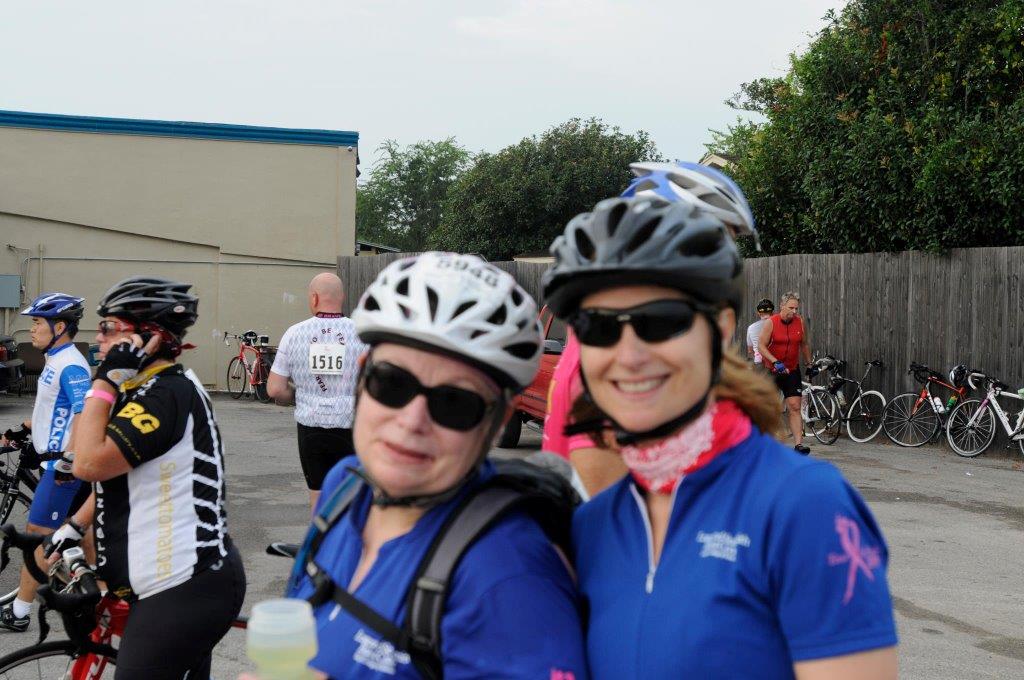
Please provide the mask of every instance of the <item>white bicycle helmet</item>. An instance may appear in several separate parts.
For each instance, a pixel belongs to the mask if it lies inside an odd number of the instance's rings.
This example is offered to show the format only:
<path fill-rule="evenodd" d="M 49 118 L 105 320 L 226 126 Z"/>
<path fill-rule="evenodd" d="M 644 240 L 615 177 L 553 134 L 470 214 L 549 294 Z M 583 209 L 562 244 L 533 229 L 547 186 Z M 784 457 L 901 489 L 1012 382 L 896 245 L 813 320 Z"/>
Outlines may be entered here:
<path fill-rule="evenodd" d="M 531 383 L 536 373 L 542 351 L 542 334 L 535 301 L 510 275 L 476 256 L 442 252 L 427 252 L 418 256 L 397 260 L 386 267 L 365 291 L 351 317 L 361 339 L 370 345 L 389 342 L 440 352 L 475 366 L 496 380 L 502 388 L 518 393 Z"/>
<path fill-rule="evenodd" d="M 677 161 L 676 163 L 645 162 L 631 164 L 630 168 L 636 177 L 622 194 L 622 197 L 650 197 L 672 202 L 680 201 L 699 207 L 718 218 L 729 227 L 733 237 L 744 236 L 753 236 L 756 244 L 758 239 L 753 214 L 741 189 L 732 179 L 718 170 L 692 162 Z"/>

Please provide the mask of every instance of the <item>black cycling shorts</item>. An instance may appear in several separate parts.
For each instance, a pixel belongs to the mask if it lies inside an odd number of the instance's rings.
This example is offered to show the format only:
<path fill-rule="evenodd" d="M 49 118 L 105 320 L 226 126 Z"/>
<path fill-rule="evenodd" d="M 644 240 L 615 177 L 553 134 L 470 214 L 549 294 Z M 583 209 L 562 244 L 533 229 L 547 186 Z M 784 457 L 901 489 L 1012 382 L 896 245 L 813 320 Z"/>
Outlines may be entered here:
<path fill-rule="evenodd" d="M 228 631 L 241 610 L 246 590 L 246 583 L 241 558 L 237 550 L 227 537 L 228 556 L 180 585 L 132 603 L 124 635 L 120 643 L 114 680 L 167 680 L 189 678 L 210 679 L 211 651 Z"/>
<path fill-rule="evenodd" d="M 783 394 L 785 398 L 798 397 L 801 395 L 802 387 L 801 375 L 798 369 L 792 370 L 785 374 L 774 374 L 773 376 L 776 384 Z"/>
<path fill-rule="evenodd" d="M 308 488 L 313 491 L 319 491 L 327 474 L 335 464 L 345 457 L 354 454 L 352 430 L 347 428 L 323 428 L 306 426 L 297 422 L 298 448 L 301 466 Z"/>

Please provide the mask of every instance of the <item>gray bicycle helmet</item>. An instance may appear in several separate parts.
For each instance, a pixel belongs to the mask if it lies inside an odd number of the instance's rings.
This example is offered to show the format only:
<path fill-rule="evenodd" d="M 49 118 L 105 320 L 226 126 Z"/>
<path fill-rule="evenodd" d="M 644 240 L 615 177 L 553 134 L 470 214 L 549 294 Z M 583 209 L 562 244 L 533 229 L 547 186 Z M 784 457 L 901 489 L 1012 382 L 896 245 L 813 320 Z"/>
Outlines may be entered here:
<path fill-rule="evenodd" d="M 556 315 L 563 318 L 575 311 L 584 296 L 598 290 L 628 285 L 648 284 L 675 288 L 709 304 L 726 303 L 738 311 L 743 297 L 742 259 L 724 224 L 710 213 L 686 203 L 665 203 L 643 198 L 613 198 L 599 202 L 591 212 L 581 214 L 572 219 L 550 247 L 556 261 L 542 279 L 545 300 Z"/>

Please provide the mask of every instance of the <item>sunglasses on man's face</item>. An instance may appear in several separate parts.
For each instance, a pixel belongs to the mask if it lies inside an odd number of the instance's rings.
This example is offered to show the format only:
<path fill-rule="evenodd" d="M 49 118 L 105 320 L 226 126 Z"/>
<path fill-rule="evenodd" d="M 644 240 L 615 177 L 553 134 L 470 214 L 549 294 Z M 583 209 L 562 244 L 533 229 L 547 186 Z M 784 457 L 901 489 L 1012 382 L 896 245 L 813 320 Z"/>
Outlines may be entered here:
<path fill-rule="evenodd" d="M 659 343 L 682 334 L 691 328 L 698 313 L 714 313 L 713 307 L 683 300 L 660 300 L 626 309 L 610 309 L 592 308 L 579 310 L 569 321 L 579 341 L 586 346 L 611 347 L 619 342 L 624 324 L 629 323 L 638 337 L 647 343 Z"/>
<path fill-rule="evenodd" d="M 130 332 L 135 330 L 134 325 L 123 323 L 119 321 L 101 320 L 98 325 L 98 333 L 104 336 L 108 336 L 124 332 Z"/>
<path fill-rule="evenodd" d="M 426 387 L 409 371 L 388 362 L 371 363 L 366 369 L 364 380 L 367 393 L 376 401 L 389 408 L 398 409 L 404 407 L 420 394 L 426 395 L 429 416 L 440 426 L 457 431 L 468 431 L 480 424 L 486 415 L 494 407 L 494 402 L 489 403 L 480 395 L 470 390 L 449 385 Z"/>

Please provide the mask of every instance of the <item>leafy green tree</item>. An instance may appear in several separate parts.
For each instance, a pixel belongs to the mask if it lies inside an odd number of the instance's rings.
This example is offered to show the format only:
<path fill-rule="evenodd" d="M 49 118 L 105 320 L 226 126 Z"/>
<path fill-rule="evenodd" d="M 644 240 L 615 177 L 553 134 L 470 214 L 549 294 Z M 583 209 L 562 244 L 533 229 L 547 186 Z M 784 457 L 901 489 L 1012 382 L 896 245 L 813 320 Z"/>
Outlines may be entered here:
<path fill-rule="evenodd" d="M 597 119 L 582 120 L 574 118 L 537 136 L 531 136 L 494 154 L 481 153 L 473 166 L 451 186 L 439 228 L 427 242 L 433 247 L 463 252 L 478 252 L 493 260 L 506 260 L 519 253 L 546 250 L 571 217 L 590 208 L 599 200 L 619 194 L 630 181 L 629 162 L 660 159 L 656 148 L 646 131 L 630 135 Z"/>
<path fill-rule="evenodd" d="M 356 216 L 356 230 L 359 238 L 396 247 L 409 252 L 423 250 L 429 236 L 440 224 L 442 207 L 450 185 L 464 172 L 471 162 L 471 154 L 451 138 L 439 141 L 424 141 L 402 148 L 393 140 L 386 140 L 378 149 L 380 156 L 371 171 L 369 181 L 357 189 Z"/>
<path fill-rule="evenodd" d="M 1024 244 L 1024 9 L 1024 2 L 989 0 L 853 0 L 840 12 L 826 15 L 827 24 L 804 54 L 792 57 L 790 70 L 783 78 L 762 78 L 747 84 L 728 103 L 736 108 L 764 114 L 764 123 L 737 122 L 724 133 L 714 133 L 709 149 L 739 159 L 729 171 L 745 190 L 758 221 L 766 253 L 811 252 L 857 252 L 912 249 L 940 251 L 955 247 Z"/>

